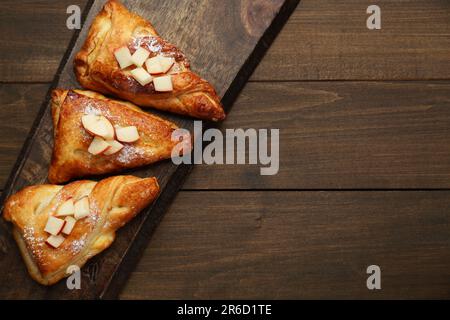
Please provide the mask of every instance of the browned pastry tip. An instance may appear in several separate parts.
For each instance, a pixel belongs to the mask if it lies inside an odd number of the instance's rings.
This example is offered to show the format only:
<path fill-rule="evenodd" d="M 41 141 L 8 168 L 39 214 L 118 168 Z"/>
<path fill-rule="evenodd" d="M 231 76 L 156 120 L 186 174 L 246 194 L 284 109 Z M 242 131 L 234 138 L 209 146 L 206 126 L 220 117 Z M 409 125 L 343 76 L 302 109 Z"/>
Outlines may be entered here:
<path fill-rule="evenodd" d="M 132 176 L 115 176 L 97 182 L 91 181 L 76 181 L 65 186 L 51 185 L 41 185 L 26 187 L 8 198 L 5 203 L 3 214 L 4 219 L 11 222 L 14 226 L 13 233 L 31 277 L 43 285 L 51 285 L 67 276 L 66 271 L 69 266 L 74 265 L 81 267 L 92 257 L 109 247 L 115 239 L 116 230 L 123 226 L 157 198 L 160 190 L 156 178 L 140 178 Z M 76 201 L 88 196 L 89 202 L 89 215 L 77 221 L 70 235 L 64 235 L 64 242 L 57 248 L 50 247 L 45 240 L 50 236 L 44 230 L 50 216 L 54 216 L 60 206 L 69 199 Z"/>
<path fill-rule="evenodd" d="M 144 111 L 131 103 L 110 99 L 96 92 L 83 90 L 69 90 L 57 89 L 53 91 L 51 105 L 54 130 L 54 145 L 52 158 L 48 176 L 49 181 L 56 184 L 63 183 L 78 177 L 106 174 L 129 168 L 134 168 L 151 164 L 158 161 L 171 158 L 172 149 L 180 142 L 172 140 L 172 134 L 179 128 L 173 123 Z M 82 117 L 87 114 L 98 114 L 103 116 L 114 125 L 122 127 L 133 126 L 137 128 L 140 136 L 138 141 L 131 143 L 123 143 L 123 148 L 116 153 L 109 155 L 104 154 L 96 155 L 89 153 L 89 147 L 94 137 L 83 127 Z M 192 147 L 191 141 L 185 141 Z"/>
<path fill-rule="evenodd" d="M 225 113 L 219 97 L 212 85 L 190 70 L 190 65 L 184 54 L 176 47 L 160 37 L 150 22 L 127 10 L 119 1 L 111 0 L 106 3 L 91 25 L 86 41 L 74 60 L 74 69 L 78 80 L 83 87 L 106 94 L 111 94 L 134 103 L 143 107 L 151 107 L 166 111 L 206 120 L 219 121 L 225 119 Z M 125 46 L 133 53 L 139 46 L 151 52 L 151 56 L 162 55 L 175 58 L 175 63 L 170 72 L 173 86 L 173 92 L 157 92 L 152 82 L 144 86 L 138 83 L 130 74 L 130 67 L 121 71 L 114 55 L 115 50 Z"/>

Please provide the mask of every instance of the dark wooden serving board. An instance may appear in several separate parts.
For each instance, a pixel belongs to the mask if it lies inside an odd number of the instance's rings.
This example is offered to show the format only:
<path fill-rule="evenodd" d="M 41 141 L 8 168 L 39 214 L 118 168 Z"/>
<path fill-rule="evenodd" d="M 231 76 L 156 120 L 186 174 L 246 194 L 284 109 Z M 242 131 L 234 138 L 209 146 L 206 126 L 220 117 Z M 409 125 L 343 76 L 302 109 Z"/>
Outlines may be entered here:
<path fill-rule="evenodd" d="M 149 1 L 127 0 L 122 2 L 131 10 L 150 20 L 162 36 L 181 48 L 190 59 L 193 69 L 212 83 L 221 97 L 227 111 L 274 38 L 300 0 L 155 0 Z M 157 201 L 119 231 L 116 240 L 110 248 L 92 259 L 82 268 L 82 289 L 69 291 L 64 280 L 51 287 L 45 287 L 38 284 L 29 277 L 16 245 L 11 236 L 11 225 L 0 218 L 0 299 L 88 299 L 116 297 L 130 271 L 138 260 L 143 249 L 148 243 L 153 231 L 190 170 L 191 165 L 174 166 L 170 160 L 146 167 L 126 172 L 138 176 L 156 176 L 161 186 L 161 194 Z M 53 144 L 51 118 L 49 104 L 49 92 L 10 177 L 1 200 L 2 210 L 4 201 L 9 195 L 28 185 L 45 183 Z M 74 38 L 61 64 L 52 87 L 73 88 L 79 86 L 74 76 L 72 66 L 73 58 L 83 44 L 92 20 L 102 7 L 106 0 L 90 1 L 85 11 L 85 20 L 84 27 Z M 182 127 L 192 129 L 194 120 L 167 114 L 160 114 Z"/>

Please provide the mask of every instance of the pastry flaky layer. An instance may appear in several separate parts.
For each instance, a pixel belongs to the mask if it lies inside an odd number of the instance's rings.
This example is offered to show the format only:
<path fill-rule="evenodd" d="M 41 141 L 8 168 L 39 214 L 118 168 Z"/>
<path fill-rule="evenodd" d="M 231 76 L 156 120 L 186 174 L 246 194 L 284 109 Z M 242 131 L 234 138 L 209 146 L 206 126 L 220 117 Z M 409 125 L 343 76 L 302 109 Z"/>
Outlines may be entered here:
<path fill-rule="evenodd" d="M 175 124 L 143 111 L 131 103 L 108 99 L 102 95 L 91 91 L 57 89 L 52 92 L 52 114 L 54 129 L 54 146 L 51 164 L 49 169 L 48 180 L 54 184 L 63 183 L 77 177 L 104 174 L 127 168 L 131 168 L 150 164 L 157 161 L 170 158 L 173 147 L 180 141 L 172 141 L 172 133 L 178 128 Z M 140 136 L 138 141 L 131 143 L 124 143 L 124 147 L 118 152 L 110 155 L 101 154 L 96 156 L 87 151 L 94 137 L 83 128 L 82 117 L 87 114 L 93 114 L 105 116 L 112 124 L 124 127 L 129 126 L 136 126 Z M 192 145 L 187 137 L 185 143 Z"/>
<path fill-rule="evenodd" d="M 159 192 L 159 188 L 156 178 L 147 178 L 143 179 L 132 176 L 117 176 L 98 181 L 76 181 L 65 186 L 51 185 L 40 185 L 27 187 L 8 198 L 5 204 L 3 215 L 6 220 L 12 222 L 14 226 L 14 235 L 32 278 L 44 285 L 50 285 L 67 276 L 66 271 L 69 266 L 74 265 L 81 267 L 92 257 L 109 247 L 114 240 L 116 230 L 123 226 L 143 209 L 155 200 Z M 48 236 L 44 229 L 49 216 L 54 215 L 58 207 L 70 198 L 76 201 L 86 196 L 89 198 L 90 208 L 89 215 L 76 223 L 72 231 L 58 248 L 54 248 L 45 243 Z"/>
<path fill-rule="evenodd" d="M 75 58 L 74 63 L 75 73 L 79 82 L 83 87 L 107 94 L 111 94 L 145 107 L 152 107 L 162 110 L 207 120 L 219 121 L 225 119 L 225 114 L 219 98 L 211 85 L 190 70 L 189 63 L 182 52 L 177 48 L 160 37 L 150 22 L 137 15 L 132 13 L 116 0 L 109 0 L 93 22 L 84 45 Z M 156 92 L 153 83 L 142 86 L 131 76 L 129 69 L 121 70 L 114 55 L 114 51 L 125 46 L 133 53 L 141 46 L 151 52 L 151 56 L 162 55 L 175 58 L 175 64 L 169 73 L 172 77 L 173 91 L 169 92 Z"/>

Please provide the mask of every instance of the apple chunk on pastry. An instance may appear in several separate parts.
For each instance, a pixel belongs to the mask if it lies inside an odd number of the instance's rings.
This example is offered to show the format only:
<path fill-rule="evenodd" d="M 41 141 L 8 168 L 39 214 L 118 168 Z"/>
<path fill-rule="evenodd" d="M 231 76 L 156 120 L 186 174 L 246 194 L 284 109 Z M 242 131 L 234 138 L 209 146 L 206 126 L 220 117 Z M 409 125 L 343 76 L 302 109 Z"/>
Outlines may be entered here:
<path fill-rule="evenodd" d="M 157 198 L 159 188 L 156 178 L 140 178 L 132 176 L 115 176 L 97 182 L 91 181 L 77 181 L 63 186 L 46 184 L 27 187 L 8 198 L 4 205 L 3 218 L 13 223 L 13 234 L 18 245 L 31 277 L 43 285 L 52 285 L 67 276 L 66 271 L 70 265 L 83 266 L 87 260 L 109 247 L 115 239 L 117 229 L 123 226 Z M 55 217 L 57 208 L 61 207 L 68 199 L 73 199 L 77 203 L 82 199 L 88 199 L 82 202 L 88 205 L 87 214 L 77 217 L 68 216 L 63 219 Z"/>
<path fill-rule="evenodd" d="M 74 63 L 75 74 L 82 87 L 106 94 L 110 94 L 132 102 L 143 107 L 151 107 L 166 111 L 206 120 L 219 121 L 225 119 L 225 114 L 219 98 L 212 85 L 190 70 L 190 65 L 184 54 L 176 47 L 160 37 L 150 22 L 126 9 L 119 1 L 109 0 L 93 21 L 84 45 L 75 58 Z M 163 91 L 157 91 L 151 75 L 170 76 L 164 79 Z"/>
<path fill-rule="evenodd" d="M 54 145 L 52 159 L 48 176 L 49 181 L 56 184 L 63 183 L 78 177 L 105 174 L 131 168 L 147 165 L 171 157 L 172 150 L 179 142 L 175 138 L 172 142 L 172 133 L 178 128 L 175 124 L 143 111 L 131 103 L 109 99 L 100 94 L 91 91 L 55 89 L 52 94 L 52 114 L 54 129 Z M 192 146 L 191 141 L 186 141 L 190 146 Z"/>

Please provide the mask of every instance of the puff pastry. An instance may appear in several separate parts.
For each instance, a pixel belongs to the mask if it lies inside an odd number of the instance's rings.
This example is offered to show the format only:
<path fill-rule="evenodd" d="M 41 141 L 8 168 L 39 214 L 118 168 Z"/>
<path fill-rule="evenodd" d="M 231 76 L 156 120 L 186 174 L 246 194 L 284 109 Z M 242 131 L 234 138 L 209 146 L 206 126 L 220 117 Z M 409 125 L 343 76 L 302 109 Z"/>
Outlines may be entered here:
<path fill-rule="evenodd" d="M 94 20 L 84 45 L 74 60 L 74 69 L 78 80 L 83 87 L 103 93 L 114 95 L 144 107 L 152 107 L 162 110 L 207 120 L 219 121 L 225 118 L 225 114 L 219 98 L 214 89 L 208 82 L 191 71 L 189 63 L 184 54 L 177 48 L 159 36 L 150 22 L 135 14 L 130 12 L 118 1 L 110 0 Z M 132 54 L 140 47 L 150 51 L 150 57 L 160 55 L 175 58 L 175 63 L 168 73 L 172 76 L 173 92 L 156 92 L 152 82 L 142 87 L 131 75 L 130 68 L 121 70 L 113 52 L 124 46 L 128 47 Z"/>
<path fill-rule="evenodd" d="M 40 185 L 27 187 L 7 199 L 3 215 L 6 220 L 12 222 L 14 226 L 13 233 L 32 278 L 44 285 L 50 285 L 67 276 L 66 271 L 69 266 L 76 265 L 81 268 L 87 260 L 109 247 L 114 240 L 116 230 L 123 226 L 156 198 L 159 192 L 159 188 L 156 178 L 149 178 L 143 179 L 132 176 L 116 176 L 96 182 L 92 181 L 76 181 L 65 186 L 51 185 Z M 69 198 L 78 199 L 88 196 L 90 205 L 89 215 L 83 219 L 77 221 L 72 231 L 58 248 L 53 248 L 45 243 L 47 236 L 44 229 L 49 216 L 54 215 L 56 208 Z"/>
<path fill-rule="evenodd" d="M 65 90 L 57 89 L 52 92 L 52 114 L 54 129 L 54 146 L 51 164 L 49 169 L 48 180 L 52 183 L 58 184 L 66 182 L 74 178 L 83 176 L 104 174 L 127 168 L 131 168 L 150 164 L 160 160 L 170 158 L 172 149 L 180 141 L 172 141 L 172 133 L 177 127 L 172 123 L 143 111 L 131 103 L 108 99 L 102 95 L 91 91 L 71 90 Z M 137 142 L 125 144 L 119 152 L 111 155 L 93 155 L 87 151 L 93 138 L 83 127 L 81 119 L 86 114 L 100 114 L 104 116 L 117 126 L 136 126 L 141 137 Z M 190 139 L 186 138 L 185 142 L 191 147 Z"/>

